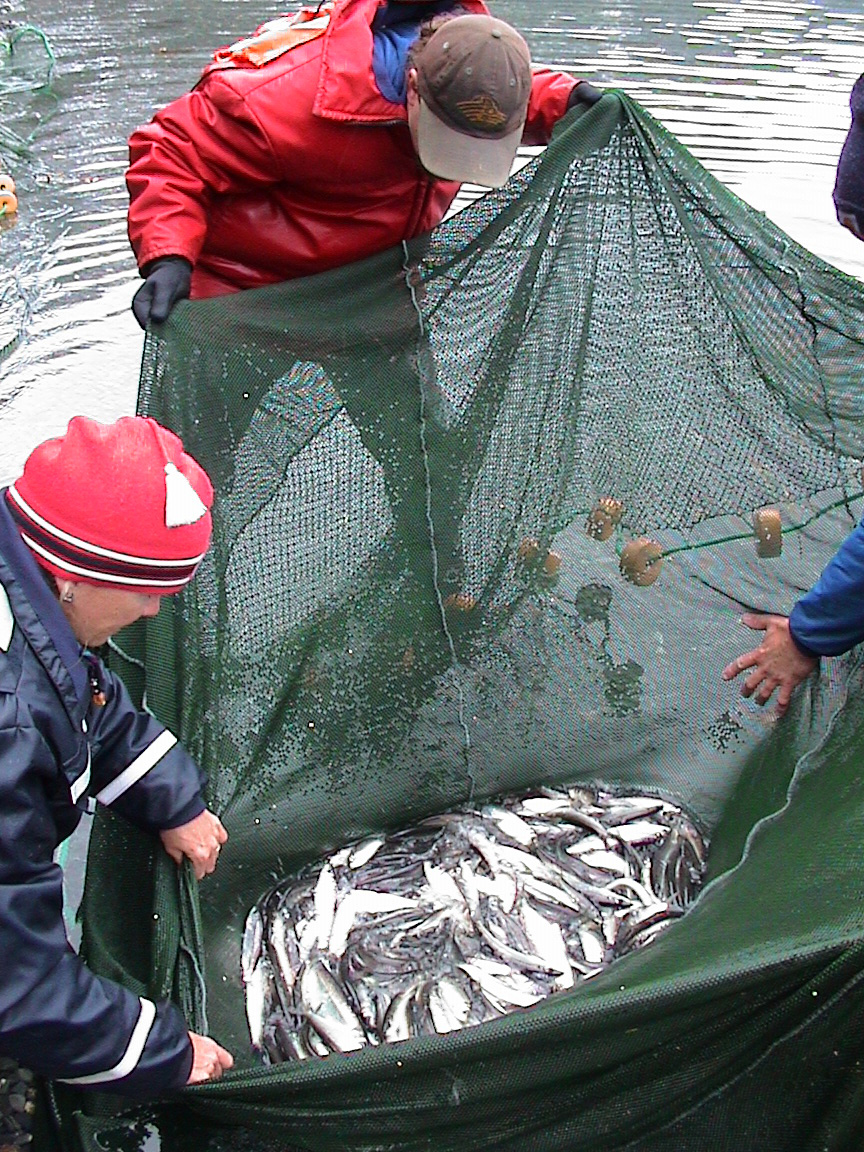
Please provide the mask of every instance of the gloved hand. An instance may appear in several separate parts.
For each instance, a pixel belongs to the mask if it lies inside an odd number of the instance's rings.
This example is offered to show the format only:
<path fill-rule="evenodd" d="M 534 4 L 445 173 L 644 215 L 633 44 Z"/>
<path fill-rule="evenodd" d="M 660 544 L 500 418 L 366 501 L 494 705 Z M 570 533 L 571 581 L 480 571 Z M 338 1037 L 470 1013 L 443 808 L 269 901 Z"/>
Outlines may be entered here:
<path fill-rule="evenodd" d="M 192 266 L 186 259 L 176 256 L 169 256 L 153 261 L 148 267 L 145 282 L 135 295 L 132 302 L 132 311 L 141 328 L 146 330 L 149 323 L 161 323 L 165 321 L 176 302 L 189 296 L 190 290 Z"/>
<path fill-rule="evenodd" d="M 586 81 L 581 81 L 572 89 L 568 98 L 567 107 L 568 111 L 574 107 L 578 102 L 587 105 L 592 105 L 598 102 L 603 96 L 603 92 Z"/>

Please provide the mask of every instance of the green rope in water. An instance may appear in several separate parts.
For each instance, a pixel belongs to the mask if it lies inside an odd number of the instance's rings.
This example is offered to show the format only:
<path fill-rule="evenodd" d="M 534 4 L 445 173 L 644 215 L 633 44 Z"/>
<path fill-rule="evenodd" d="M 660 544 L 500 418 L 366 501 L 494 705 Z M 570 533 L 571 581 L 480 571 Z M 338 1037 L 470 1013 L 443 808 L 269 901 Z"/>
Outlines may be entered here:
<path fill-rule="evenodd" d="M 17 46 L 25 38 L 37 38 L 43 49 L 48 62 L 43 76 L 16 77 L 4 74 L 0 67 L 0 97 L 6 97 L 23 92 L 47 94 L 53 96 L 51 88 L 56 57 L 50 42 L 44 31 L 34 25 L 24 24 L 7 31 L 4 38 L 0 39 L 0 63 L 13 58 Z M 0 122 L 0 158 L 5 163 L 5 156 L 11 155 L 19 159 L 27 159 L 30 154 L 30 146 L 35 136 L 37 128 L 24 137 L 7 124 Z"/>
<path fill-rule="evenodd" d="M 48 60 L 47 72 L 44 80 L 36 83 L 30 82 L 25 82 L 27 88 L 37 90 L 50 85 L 53 77 L 53 71 L 56 60 L 56 56 L 50 43 L 44 31 L 33 25 L 18 25 L 9 32 L 4 45 L 7 56 L 11 57 L 14 53 L 16 44 L 26 36 L 34 36 L 41 42 Z"/>
<path fill-rule="evenodd" d="M 51 88 L 56 57 L 50 41 L 42 29 L 30 24 L 23 24 L 7 30 L 0 39 L 0 97 L 8 98 L 20 92 L 47 94 L 56 102 L 56 97 Z M 2 65 L 11 60 L 22 41 L 29 38 L 38 41 L 48 62 L 41 76 L 14 76 L 4 72 Z M 38 130 L 44 123 L 46 118 L 43 113 L 37 126 L 28 135 L 22 135 L 0 119 L 0 166 L 8 168 L 8 158 L 13 157 L 19 160 L 29 159 L 31 153 L 30 146 Z M 0 347 L 0 364 L 13 353 L 21 343 L 31 310 L 31 300 L 18 281 L 13 286 L 25 304 L 24 316 L 15 335 Z M 12 214 L 5 203 L 0 206 L 0 218 Z M 8 114 L 0 104 L 0 113 L 8 119 Z M 6 301 L 6 292 L 0 298 L 0 305 Z"/>
<path fill-rule="evenodd" d="M 21 284 L 20 278 L 16 277 L 14 282 L 0 295 L 0 308 L 4 307 L 12 290 L 24 304 L 23 314 L 18 324 L 17 332 L 4 344 L 0 348 L 0 364 L 16 350 L 22 341 L 28 324 L 32 316 L 33 302 L 30 295 Z"/>
<path fill-rule="evenodd" d="M 35 26 L 27 24 L 15 27 L 8 39 L 8 50 L 11 55 L 16 43 L 26 35 L 34 35 L 41 40 L 49 61 L 49 78 L 57 59 L 49 40 L 43 30 Z"/>

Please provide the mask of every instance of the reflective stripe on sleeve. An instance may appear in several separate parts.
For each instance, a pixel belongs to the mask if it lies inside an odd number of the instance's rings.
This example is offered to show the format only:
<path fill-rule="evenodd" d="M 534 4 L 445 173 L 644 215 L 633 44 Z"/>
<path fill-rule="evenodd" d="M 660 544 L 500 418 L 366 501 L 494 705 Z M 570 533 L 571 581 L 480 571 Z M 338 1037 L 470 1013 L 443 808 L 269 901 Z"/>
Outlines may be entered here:
<path fill-rule="evenodd" d="M 114 1067 L 105 1071 L 63 1080 L 66 1084 L 85 1085 L 105 1083 L 121 1079 L 130 1074 L 138 1064 L 144 1049 L 156 1015 L 156 1008 L 154 1002 L 139 997 L 141 1008 L 138 1019 L 123 1057 Z"/>
<path fill-rule="evenodd" d="M 5 588 L 0 583 L 0 649 L 4 652 L 8 651 L 14 629 L 14 618 Z"/>
<path fill-rule="evenodd" d="M 155 766 L 158 761 L 177 743 L 177 738 L 170 731 L 165 730 L 139 756 L 110 783 L 96 795 L 96 800 L 104 805 L 109 805 L 130 788 Z"/>
<path fill-rule="evenodd" d="M 73 804 L 76 804 L 87 788 L 89 784 L 91 776 L 91 751 L 88 744 L 87 751 L 87 763 L 84 771 L 81 776 L 74 781 L 70 788 Z"/>

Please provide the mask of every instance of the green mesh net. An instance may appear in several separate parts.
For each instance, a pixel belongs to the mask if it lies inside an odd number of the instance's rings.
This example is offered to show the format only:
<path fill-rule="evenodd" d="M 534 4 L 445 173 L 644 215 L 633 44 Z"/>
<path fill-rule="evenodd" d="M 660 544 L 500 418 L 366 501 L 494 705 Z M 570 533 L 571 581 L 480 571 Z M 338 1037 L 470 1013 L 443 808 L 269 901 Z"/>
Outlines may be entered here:
<path fill-rule="evenodd" d="M 860 508 L 864 288 L 825 265 L 728 192 L 632 100 L 612 93 L 585 114 L 568 117 L 542 158 L 420 240 L 334 273 L 180 307 L 145 348 L 139 407 L 176 430 L 215 480 L 214 545 L 192 586 L 143 631 L 121 636 L 110 657 L 209 772 L 209 801 L 231 832 L 218 871 L 198 888 L 140 834 L 104 815 L 94 825 L 84 906 L 85 955 L 96 969 L 150 995 L 167 995 L 236 1054 L 237 1070 L 157 1112 L 163 1148 L 394 1152 L 766 1149 L 860 1149 L 864 1140 L 860 1023 L 864 1008 L 862 671 L 858 652 L 825 664 L 780 723 L 741 700 L 719 671 L 752 637 L 738 623 L 743 608 L 788 612 L 854 524 Z M 464 804 L 548 783 L 577 781 L 660 792 L 686 808 L 711 838 L 708 883 L 696 905 L 646 949 L 620 959 L 589 983 L 479 1028 L 266 1069 L 250 1053 L 238 957 L 245 913 L 274 881 L 344 844 Z M 114 1120 L 79 1097 L 68 1103 L 84 1148 L 134 1148 L 144 1121 Z M 647 536 L 663 551 L 661 565 L 622 575 L 626 544 Z M 767 507 L 781 514 L 782 552 L 758 542 L 752 515 Z"/>

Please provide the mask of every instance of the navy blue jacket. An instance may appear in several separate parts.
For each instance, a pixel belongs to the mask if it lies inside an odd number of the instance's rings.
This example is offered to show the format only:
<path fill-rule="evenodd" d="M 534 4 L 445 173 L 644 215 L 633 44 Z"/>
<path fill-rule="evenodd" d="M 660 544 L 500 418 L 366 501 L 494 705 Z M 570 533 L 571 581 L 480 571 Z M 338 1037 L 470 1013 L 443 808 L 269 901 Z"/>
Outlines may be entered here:
<path fill-rule="evenodd" d="M 794 641 L 804 654 L 812 656 L 833 656 L 847 651 L 864 640 L 864 529 L 860 522 L 846 538 L 813 587 L 796 603 L 789 617 L 790 632 Z"/>
<path fill-rule="evenodd" d="M 96 661 L 107 703 L 100 708 L 93 703 L 87 660 L 60 608 L 8 513 L 4 490 L 0 490 L 0 959 L 0 1052 L 49 1078 L 139 1098 L 151 1098 L 183 1087 L 191 1070 L 192 1048 L 181 1012 L 168 1002 L 154 1003 L 90 972 L 67 942 L 62 913 L 62 872 L 52 860 L 56 847 L 73 831 L 93 797 L 150 832 L 180 825 L 204 811 L 202 774 L 174 736 L 153 718 L 135 708 L 120 680 Z"/>

